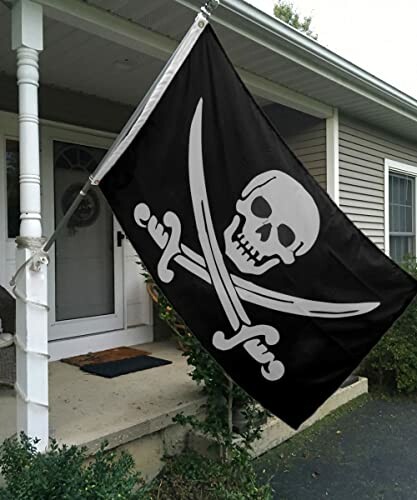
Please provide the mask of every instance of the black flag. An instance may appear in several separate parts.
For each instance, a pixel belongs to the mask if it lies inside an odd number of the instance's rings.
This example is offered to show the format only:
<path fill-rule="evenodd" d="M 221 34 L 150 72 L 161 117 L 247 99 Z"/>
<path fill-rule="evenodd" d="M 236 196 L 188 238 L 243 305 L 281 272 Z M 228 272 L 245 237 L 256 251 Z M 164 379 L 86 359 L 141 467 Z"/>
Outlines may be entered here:
<path fill-rule="evenodd" d="M 245 87 L 224 52 L 211 27 L 207 25 L 138 134 L 102 181 L 100 185 L 122 227 L 150 273 L 194 334 L 234 380 L 266 408 L 293 427 L 297 427 L 317 409 L 340 385 L 412 300 L 416 292 L 416 282 L 387 257 L 349 221 L 290 150 Z"/>

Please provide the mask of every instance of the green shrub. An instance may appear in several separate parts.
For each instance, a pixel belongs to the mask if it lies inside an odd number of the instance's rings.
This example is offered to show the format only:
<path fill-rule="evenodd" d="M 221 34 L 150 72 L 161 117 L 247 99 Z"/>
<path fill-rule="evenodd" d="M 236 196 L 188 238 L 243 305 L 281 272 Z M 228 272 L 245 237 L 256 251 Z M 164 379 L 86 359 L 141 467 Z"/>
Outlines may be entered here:
<path fill-rule="evenodd" d="M 22 434 L 19 439 L 15 438 L 6 440 L 0 448 L 0 470 L 4 477 L 6 485 L 0 492 L 0 500 L 113 500 L 117 499 L 126 500 L 143 499 L 148 498 L 141 488 L 143 484 L 138 473 L 134 470 L 134 462 L 131 456 L 126 453 L 121 453 L 118 457 L 114 453 L 105 451 L 105 442 L 101 447 L 99 451 L 90 458 L 87 454 L 86 449 L 74 446 L 58 445 L 54 440 L 46 453 L 39 453 L 35 446 L 37 440 L 32 440 Z"/>
<path fill-rule="evenodd" d="M 188 452 L 168 460 L 166 466 L 157 478 L 152 482 L 148 500 L 270 500 L 272 496 L 271 488 L 267 485 L 259 486 L 256 475 L 251 463 L 244 459 L 238 454 L 232 457 L 229 461 L 224 463 L 201 456 L 193 452 Z"/>
<path fill-rule="evenodd" d="M 394 390 L 400 393 L 410 393 L 417 392 L 417 300 L 410 304 L 408 308 L 387 333 L 368 355 L 363 364 L 363 369 L 371 381 Z M 404 264 L 404 269 L 417 279 L 417 264 L 415 258 L 408 258 Z"/>
<path fill-rule="evenodd" d="M 211 355 L 203 347 L 199 341 L 191 332 L 153 280 L 146 270 L 141 274 L 145 276 L 150 294 L 156 304 L 159 317 L 169 326 L 179 341 L 188 365 L 192 367 L 190 375 L 193 380 L 202 387 L 207 399 L 205 406 L 205 418 L 202 420 L 193 415 L 189 416 L 177 415 L 174 420 L 184 425 L 190 425 L 196 430 L 204 434 L 219 445 L 225 457 L 234 449 L 248 455 L 255 440 L 260 438 L 263 423 L 266 421 L 267 411 L 260 407 L 255 400 L 242 389 L 231 381 L 222 368 Z M 241 415 L 244 424 L 238 428 L 231 415 L 233 409 Z"/>
<path fill-rule="evenodd" d="M 192 367 L 191 378 L 202 387 L 207 397 L 205 407 L 205 417 L 178 415 L 173 420 L 184 425 L 189 425 L 195 430 L 205 435 L 220 454 L 219 459 L 210 459 L 190 451 L 167 461 L 167 465 L 153 485 L 153 495 L 149 499 L 185 500 L 267 500 L 272 497 L 270 485 L 259 486 L 250 453 L 253 442 L 261 436 L 262 427 L 268 413 L 262 408 L 244 391 L 230 380 L 222 368 L 194 336 L 146 271 L 145 272 L 149 292 L 156 304 L 159 316 L 172 330 L 180 344 L 188 365 Z M 234 420 L 233 413 L 237 413 L 241 416 Z"/>

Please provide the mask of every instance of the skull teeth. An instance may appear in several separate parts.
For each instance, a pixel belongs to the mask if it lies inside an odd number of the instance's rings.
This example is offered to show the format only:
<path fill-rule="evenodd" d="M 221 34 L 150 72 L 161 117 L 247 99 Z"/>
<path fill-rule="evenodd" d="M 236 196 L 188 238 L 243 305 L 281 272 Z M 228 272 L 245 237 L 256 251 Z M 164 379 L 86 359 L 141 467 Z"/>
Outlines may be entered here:
<path fill-rule="evenodd" d="M 236 241 L 234 242 L 236 249 L 247 261 L 251 261 L 259 263 L 262 261 L 262 257 L 259 253 L 245 237 L 242 233 L 238 233 Z"/>

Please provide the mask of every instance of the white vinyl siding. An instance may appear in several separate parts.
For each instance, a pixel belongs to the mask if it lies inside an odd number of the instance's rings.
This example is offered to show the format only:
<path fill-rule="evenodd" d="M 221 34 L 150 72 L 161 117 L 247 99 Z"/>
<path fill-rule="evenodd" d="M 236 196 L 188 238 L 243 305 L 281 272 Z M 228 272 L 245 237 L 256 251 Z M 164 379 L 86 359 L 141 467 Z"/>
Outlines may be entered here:
<path fill-rule="evenodd" d="M 326 189 L 326 124 L 324 120 L 316 124 L 312 125 L 306 129 L 304 129 L 298 133 L 285 138 L 289 146 L 296 155 L 305 166 L 313 177 L 314 177 L 323 189 Z"/>
<path fill-rule="evenodd" d="M 326 189 L 326 120 L 313 117 L 278 104 L 271 104 L 263 108 L 265 112 L 279 133 L 294 153 L 323 188 Z"/>
<path fill-rule="evenodd" d="M 417 166 L 417 146 L 383 132 L 340 116 L 339 143 L 340 195 L 340 207 L 357 226 L 377 245 L 383 250 L 385 249 L 384 212 L 384 167 L 386 158 Z"/>

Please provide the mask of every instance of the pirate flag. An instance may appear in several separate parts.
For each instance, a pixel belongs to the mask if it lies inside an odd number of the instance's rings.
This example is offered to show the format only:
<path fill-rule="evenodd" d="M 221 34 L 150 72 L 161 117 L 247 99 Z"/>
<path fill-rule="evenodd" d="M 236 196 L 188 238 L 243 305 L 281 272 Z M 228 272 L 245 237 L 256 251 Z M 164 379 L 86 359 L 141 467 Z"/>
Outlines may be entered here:
<path fill-rule="evenodd" d="M 155 85 L 135 124 L 131 123 L 127 144 L 101 179 L 100 185 L 117 218 L 147 269 L 191 330 L 236 383 L 274 414 L 295 428 L 313 413 L 341 384 L 402 312 L 416 294 L 416 282 L 387 257 L 348 220 L 287 146 L 241 81 L 210 26 L 201 22 L 193 27 L 195 40 L 174 64 Z"/>

